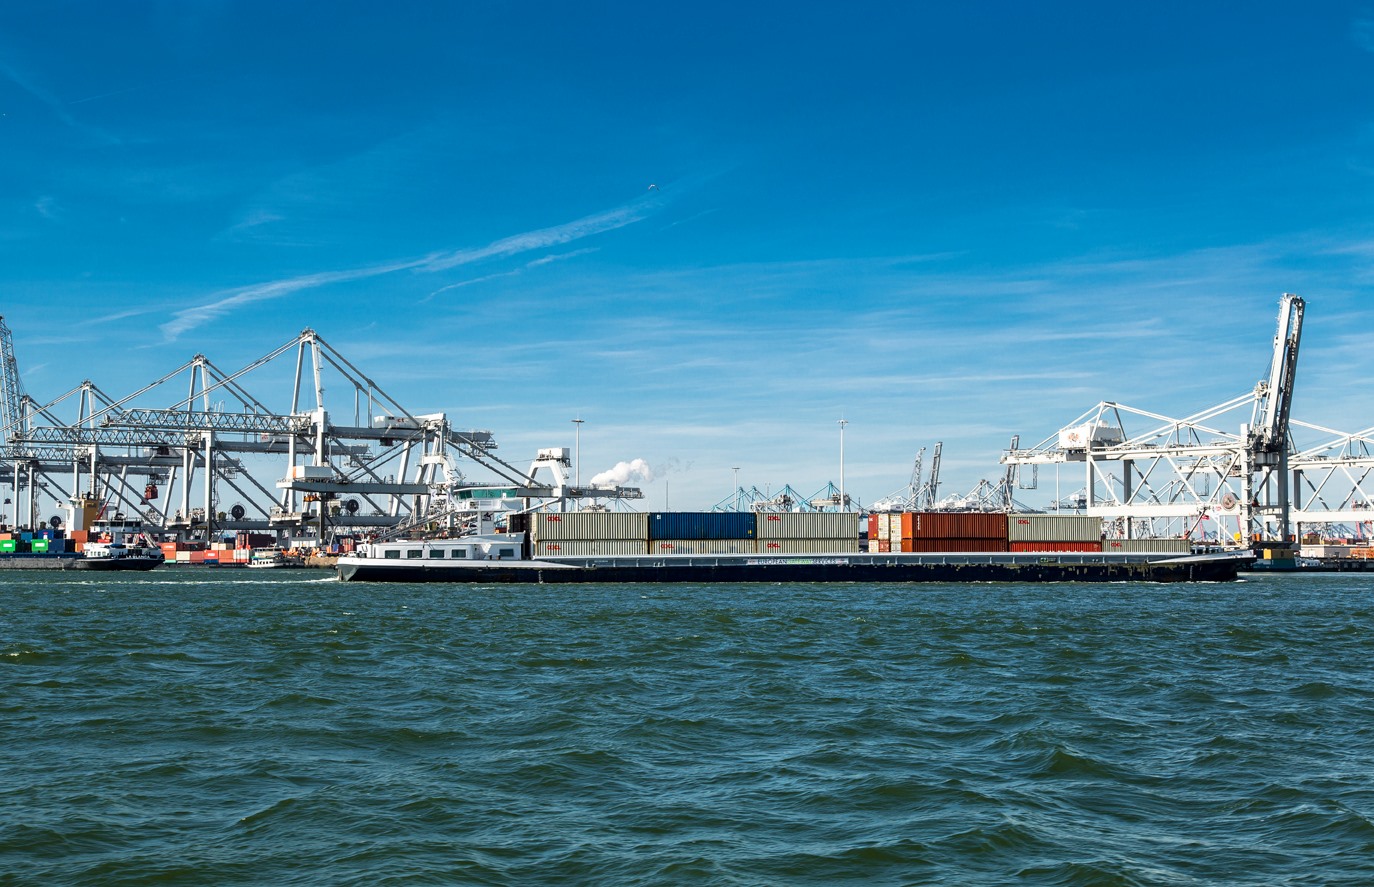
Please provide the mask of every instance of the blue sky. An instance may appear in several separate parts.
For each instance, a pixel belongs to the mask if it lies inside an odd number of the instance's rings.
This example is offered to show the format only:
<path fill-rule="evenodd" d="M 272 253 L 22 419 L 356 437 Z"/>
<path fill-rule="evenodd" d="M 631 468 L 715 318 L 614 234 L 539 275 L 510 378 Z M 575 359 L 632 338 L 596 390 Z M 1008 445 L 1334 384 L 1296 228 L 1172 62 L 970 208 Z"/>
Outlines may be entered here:
<path fill-rule="evenodd" d="M 916 450 L 944 441 L 944 492 L 959 492 L 999 473 L 998 457 L 1013 433 L 1034 443 L 1104 399 L 1179 417 L 1246 392 L 1265 374 L 1280 293 L 1297 292 L 1309 300 L 1295 411 L 1299 419 L 1352 431 L 1374 425 L 1371 272 L 1374 238 L 1374 8 L 1355 4 L 1154 4 L 1126 9 L 1098 3 L 848 4 L 411 3 L 59 2 L 0 8 L 0 303 L 29 393 L 50 400 L 89 378 L 113 396 L 130 393 L 202 352 L 226 371 L 246 365 L 310 326 L 414 413 L 446 411 L 458 426 L 493 430 L 508 461 L 525 462 L 539 446 L 573 446 L 573 417 L 581 417 L 582 477 L 637 458 L 655 468 L 646 505 L 703 508 L 730 496 L 735 466 L 743 485 L 812 492 L 839 478 L 839 425 L 845 417 L 845 486 L 866 503 L 905 485 Z M 285 409 L 289 391 L 253 390 Z"/>

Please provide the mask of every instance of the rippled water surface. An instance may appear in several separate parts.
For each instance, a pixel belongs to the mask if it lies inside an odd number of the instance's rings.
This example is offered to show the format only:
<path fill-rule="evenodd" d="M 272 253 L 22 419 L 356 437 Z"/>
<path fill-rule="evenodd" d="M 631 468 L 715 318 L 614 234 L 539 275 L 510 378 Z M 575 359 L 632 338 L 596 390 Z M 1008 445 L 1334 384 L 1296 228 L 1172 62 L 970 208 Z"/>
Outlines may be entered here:
<path fill-rule="evenodd" d="M 1374 884 L 1374 575 L 1265 577 L 1228 585 L 856 585 L 483 587 L 339 583 L 314 570 L 238 572 L 170 568 L 130 578 L 0 572 L 0 884 L 1048 884 Z"/>

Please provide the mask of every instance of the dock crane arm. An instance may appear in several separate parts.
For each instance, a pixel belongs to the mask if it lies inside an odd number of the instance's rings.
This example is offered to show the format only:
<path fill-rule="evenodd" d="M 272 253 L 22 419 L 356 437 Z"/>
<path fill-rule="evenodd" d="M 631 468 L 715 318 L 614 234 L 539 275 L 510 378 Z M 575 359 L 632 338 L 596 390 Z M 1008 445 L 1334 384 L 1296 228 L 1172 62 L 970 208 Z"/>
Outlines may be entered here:
<path fill-rule="evenodd" d="M 11 332 L 0 316 L 0 437 L 7 440 L 13 437 L 22 430 L 23 412 L 23 391 L 15 359 Z"/>
<path fill-rule="evenodd" d="M 1285 293 L 1281 300 L 1272 359 L 1267 381 L 1262 384 L 1257 405 L 1257 421 L 1253 430 L 1253 446 L 1255 451 L 1273 453 L 1286 448 L 1297 362 L 1305 304 L 1300 296 Z"/>

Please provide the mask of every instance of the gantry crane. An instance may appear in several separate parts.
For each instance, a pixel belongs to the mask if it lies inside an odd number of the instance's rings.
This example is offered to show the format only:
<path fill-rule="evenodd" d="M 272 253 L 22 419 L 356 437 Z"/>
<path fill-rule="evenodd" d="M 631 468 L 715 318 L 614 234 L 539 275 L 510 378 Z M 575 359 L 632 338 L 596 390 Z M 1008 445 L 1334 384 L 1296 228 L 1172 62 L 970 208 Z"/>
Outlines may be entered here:
<path fill-rule="evenodd" d="M 1071 464 L 1084 465 L 1084 511 L 1113 521 L 1129 535 L 1139 525 L 1151 526 L 1156 535 L 1174 534 L 1205 521 L 1233 524 L 1234 530 L 1212 533 L 1218 541 L 1248 544 L 1253 538 L 1282 543 L 1291 538 L 1289 458 L 1292 445 L 1289 430 L 1305 303 L 1298 295 L 1284 294 L 1279 303 L 1278 323 L 1268 372 L 1251 393 L 1179 420 L 1105 400 L 1032 449 L 1010 449 L 1001 460 L 1008 465 Z M 1250 406 L 1250 420 L 1240 425 L 1239 433 L 1226 431 L 1216 424 L 1217 418 Z M 1127 435 L 1127 416 L 1153 423 L 1147 431 Z"/>

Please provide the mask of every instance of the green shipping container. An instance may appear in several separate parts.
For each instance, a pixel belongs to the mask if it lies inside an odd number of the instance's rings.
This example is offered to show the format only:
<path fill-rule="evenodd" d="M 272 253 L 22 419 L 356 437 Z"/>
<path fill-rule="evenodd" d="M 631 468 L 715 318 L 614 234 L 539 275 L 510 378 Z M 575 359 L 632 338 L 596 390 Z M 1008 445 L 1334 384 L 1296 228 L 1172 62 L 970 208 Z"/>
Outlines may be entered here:
<path fill-rule="evenodd" d="M 49 545 L 49 540 L 37 538 L 32 540 L 31 545 L 31 551 L 38 553 L 44 553 L 48 551 Z"/>
<path fill-rule="evenodd" d="M 7 540 L 0 540 L 0 553 L 14 553 L 16 550 L 16 540 L 11 539 Z"/>

